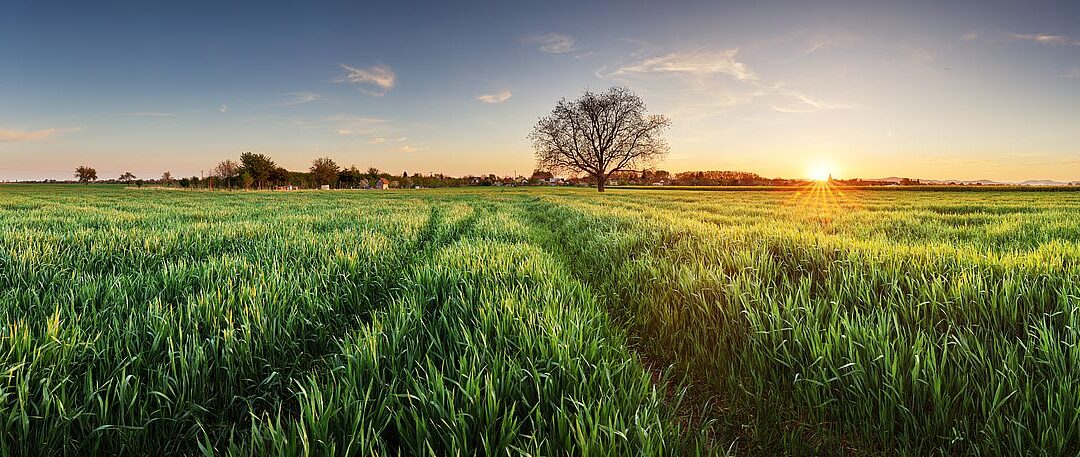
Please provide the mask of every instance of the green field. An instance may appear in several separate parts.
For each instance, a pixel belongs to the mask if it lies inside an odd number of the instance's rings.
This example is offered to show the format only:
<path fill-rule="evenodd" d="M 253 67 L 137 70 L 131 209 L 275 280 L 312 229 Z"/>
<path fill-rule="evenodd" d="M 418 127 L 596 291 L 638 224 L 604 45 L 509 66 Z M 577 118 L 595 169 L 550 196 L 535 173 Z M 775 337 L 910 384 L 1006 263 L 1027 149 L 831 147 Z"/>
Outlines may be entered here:
<path fill-rule="evenodd" d="M 889 192 L 816 188 L 797 192 L 722 192 L 550 189 L 495 189 L 299 192 L 196 192 L 69 186 L 0 186 L 0 449 L 4 455 L 94 454 L 377 455 L 489 455 L 898 454 L 1075 455 L 1080 445 L 1080 194 L 1076 192 Z"/>

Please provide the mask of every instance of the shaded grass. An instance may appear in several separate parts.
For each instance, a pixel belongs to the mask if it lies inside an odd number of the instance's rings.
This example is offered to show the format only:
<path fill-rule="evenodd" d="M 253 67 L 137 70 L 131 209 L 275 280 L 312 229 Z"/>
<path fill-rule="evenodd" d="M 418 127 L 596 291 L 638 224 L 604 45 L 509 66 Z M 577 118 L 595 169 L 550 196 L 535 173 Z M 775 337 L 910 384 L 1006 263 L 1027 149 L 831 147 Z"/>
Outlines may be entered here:
<path fill-rule="evenodd" d="M 850 189 L 805 189 L 788 192 L 592 192 L 569 189 L 507 189 L 317 193 L 128 191 L 114 187 L 14 186 L 0 188 L 0 449 L 5 454 L 102 454 L 383 455 L 675 455 L 720 453 L 729 448 L 747 454 L 1070 455 L 1080 448 L 1080 356 L 1075 349 L 1080 334 L 1080 194 L 1068 192 L 863 192 Z"/>
<path fill-rule="evenodd" d="M 590 291 L 527 239 L 528 231 L 513 208 L 481 196 L 449 195 L 418 199 L 404 195 L 242 193 L 217 195 L 162 192 L 116 193 L 113 189 L 62 190 L 55 195 L 1 195 L 19 208 L 0 213 L 0 222 L 10 229 L 0 236 L 0 450 L 7 454 L 164 454 L 309 455 L 387 454 L 428 455 L 493 454 L 664 455 L 709 452 L 695 432 L 681 429 L 647 372 L 625 346 L 625 334 L 610 322 Z"/>

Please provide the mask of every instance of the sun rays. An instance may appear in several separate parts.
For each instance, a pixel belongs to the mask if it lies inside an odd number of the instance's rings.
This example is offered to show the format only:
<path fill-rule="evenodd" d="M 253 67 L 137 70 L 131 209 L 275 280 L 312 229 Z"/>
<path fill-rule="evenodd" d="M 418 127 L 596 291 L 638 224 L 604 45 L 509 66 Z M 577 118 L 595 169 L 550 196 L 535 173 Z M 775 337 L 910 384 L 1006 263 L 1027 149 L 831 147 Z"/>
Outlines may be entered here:
<path fill-rule="evenodd" d="M 784 205 L 801 214 L 808 220 L 814 220 L 823 226 L 831 225 L 833 219 L 851 210 L 861 207 L 861 199 L 858 192 L 854 192 L 827 176 L 825 180 L 817 180 L 808 182 L 800 187 L 784 200 Z"/>

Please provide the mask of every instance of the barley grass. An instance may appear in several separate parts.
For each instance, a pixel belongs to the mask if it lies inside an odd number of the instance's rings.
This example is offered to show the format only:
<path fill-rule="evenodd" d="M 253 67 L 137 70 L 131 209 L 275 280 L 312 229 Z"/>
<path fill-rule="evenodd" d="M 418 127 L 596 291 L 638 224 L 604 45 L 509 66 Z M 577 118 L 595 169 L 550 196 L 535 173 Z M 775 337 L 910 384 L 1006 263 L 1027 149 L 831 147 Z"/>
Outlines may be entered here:
<path fill-rule="evenodd" d="M 1080 448 L 1080 243 L 1080 192 L 898 192 L 811 188 L 794 191 L 716 192 L 613 190 L 604 194 L 570 189 L 477 189 L 377 192 L 175 192 L 99 186 L 2 186 L 0 198 L 0 451 L 6 455 L 47 454 L 394 455 L 587 455 L 808 454 L 1075 455 Z"/>

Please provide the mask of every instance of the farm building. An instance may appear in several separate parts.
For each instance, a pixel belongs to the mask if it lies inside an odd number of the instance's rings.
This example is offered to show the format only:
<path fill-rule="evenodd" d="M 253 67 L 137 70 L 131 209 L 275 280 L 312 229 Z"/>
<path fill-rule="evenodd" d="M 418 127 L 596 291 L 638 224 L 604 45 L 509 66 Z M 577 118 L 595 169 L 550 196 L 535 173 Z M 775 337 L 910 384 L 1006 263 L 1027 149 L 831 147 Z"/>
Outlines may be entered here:
<path fill-rule="evenodd" d="M 376 180 L 375 180 L 373 184 L 373 188 L 378 189 L 388 189 L 390 186 L 390 181 L 385 178 L 380 178 Z"/>

